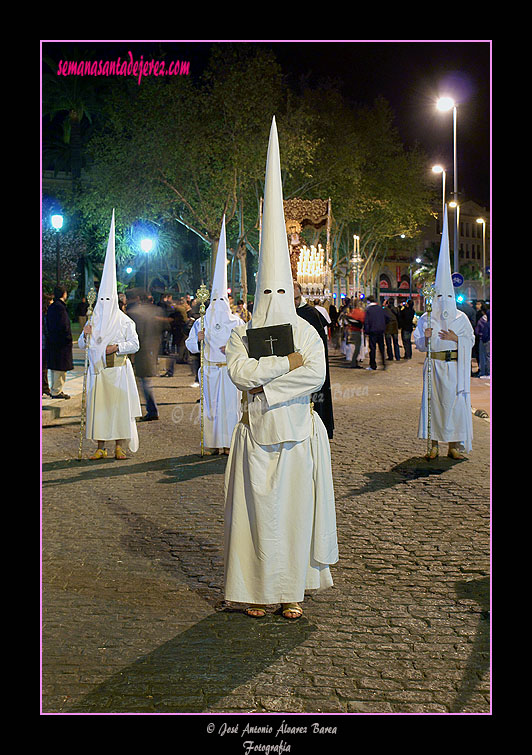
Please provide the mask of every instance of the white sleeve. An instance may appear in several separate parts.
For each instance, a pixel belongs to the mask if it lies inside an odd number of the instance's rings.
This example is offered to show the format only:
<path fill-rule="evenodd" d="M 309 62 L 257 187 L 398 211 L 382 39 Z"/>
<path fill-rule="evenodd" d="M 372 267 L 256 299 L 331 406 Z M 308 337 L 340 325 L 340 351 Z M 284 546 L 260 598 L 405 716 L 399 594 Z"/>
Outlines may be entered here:
<path fill-rule="evenodd" d="M 413 339 L 416 347 L 418 351 L 425 352 L 429 350 L 425 343 L 425 337 L 424 333 L 426 326 L 426 319 L 423 314 L 419 319 L 417 323 L 416 327 L 413 333 Z"/>
<path fill-rule="evenodd" d="M 199 353 L 200 347 L 198 340 L 198 332 L 200 328 L 201 322 L 201 318 L 197 318 L 193 325 L 185 342 L 185 346 L 187 350 L 191 353 Z"/>
<path fill-rule="evenodd" d="M 249 357 L 245 346 L 239 333 L 234 328 L 228 341 L 225 352 L 229 377 L 236 387 L 241 391 L 245 391 L 265 385 L 276 378 L 288 373 L 290 368 L 288 357 L 280 357 L 276 356 L 262 357 L 258 360 Z"/>
<path fill-rule="evenodd" d="M 323 342 L 317 331 L 313 327 L 308 339 L 300 353 L 303 358 L 303 365 L 286 374 L 276 378 L 264 386 L 264 393 L 269 407 L 282 403 L 319 391 L 325 382 L 326 372 L 325 352 Z"/>
<path fill-rule="evenodd" d="M 140 345 L 135 325 L 133 321 L 126 323 L 126 330 L 125 339 L 117 342 L 119 354 L 131 354 L 135 353 L 140 349 Z"/>

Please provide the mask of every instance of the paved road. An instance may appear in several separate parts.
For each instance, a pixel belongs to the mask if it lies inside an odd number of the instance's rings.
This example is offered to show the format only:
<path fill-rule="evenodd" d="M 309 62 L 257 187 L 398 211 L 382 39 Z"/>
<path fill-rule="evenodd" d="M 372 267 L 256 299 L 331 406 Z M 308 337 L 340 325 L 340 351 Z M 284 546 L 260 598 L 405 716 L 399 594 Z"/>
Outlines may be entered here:
<path fill-rule="evenodd" d="M 223 601 L 223 457 L 199 457 L 198 390 L 186 365 L 178 365 L 173 379 L 154 378 L 161 420 L 139 425 L 140 450 L 127 461 L 77 461 L 79 423 L 75 416 L 43 429 L 42 572 L 43 596 L 42 713 L 108 712 L 119 713 L 489 713 L 489 523 L 490 422 L 474 416 L 474 448 L 468 461 L 456 462 L 444 457 L 430 464 L 422 459 L 426 443 L 416 438 L 421 381 L 421 354 L 377 372 L 347 369 L 341 354 L 333 352 L 330 358 L 336 429 L 331 445 L 341 560 L 332 569 L 335 587 L 305 599 L 305 618 L 290 624 L 273 608 L 264 619 L 254 621 Z"/>

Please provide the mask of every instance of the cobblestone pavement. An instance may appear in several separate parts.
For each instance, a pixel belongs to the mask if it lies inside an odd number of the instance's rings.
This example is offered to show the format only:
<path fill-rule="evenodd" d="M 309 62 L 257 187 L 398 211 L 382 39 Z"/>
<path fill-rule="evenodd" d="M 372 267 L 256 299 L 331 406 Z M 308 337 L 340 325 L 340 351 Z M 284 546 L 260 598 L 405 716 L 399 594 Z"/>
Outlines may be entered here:
<path fill-rule="evenodd" d="M 139 424 L 140 450 L 128 460 L 77 461 L 79 421 L 76 417 L 42 428 L 42 713 L 489 713 L 489 532 L 490 424 L 473 416 L 474 448 L 467 461 L 453 461 L 444 456 L 431 463 L 424 461 L 425 442 L 416 438 L 421 384 L 422 355 L 375 371 L 348 369 L 340 353 L 332 351 L 330 361 L 336 428 L 331 447 L 336 499 L 340 560 L 332 569 L 335 587 L 306 597 L 304 619 L 289 623 L 274 606 L 263 619 L 253 620 L 223 602 L 223 479 L 226 457 L 199 457 L 198 393 L 187 365 L 177 365 L 174 378 L 153 378 L 161 420 Z M 85 458 L 93 447 L 85 440 Z"/>

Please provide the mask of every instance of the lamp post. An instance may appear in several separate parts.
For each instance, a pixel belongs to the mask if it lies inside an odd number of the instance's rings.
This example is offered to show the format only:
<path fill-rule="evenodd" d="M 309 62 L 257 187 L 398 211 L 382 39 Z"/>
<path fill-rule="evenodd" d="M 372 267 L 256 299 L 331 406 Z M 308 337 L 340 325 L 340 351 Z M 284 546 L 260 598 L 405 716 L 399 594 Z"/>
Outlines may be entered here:
<path fill-rule="evenodd" d="M 55 214 L 51 216 L 51 222 L 52 226 L 56 231 L 56 284 L 59 285 L 60 281 L 60 249 L 59 232 L 63 225 L 63 216 L 60 214 Z"/>
<path fill-rule="evenodd" d="M 486 271 L 485 248 L 485 234 L 486 222 L 484 218 L 477 218 L 476 222 L 483 225 L 482 234 L 482 285 L 483 299 L 486 300 L 485 279 Z"/>
<path fill-rule="evenodd" d="M 145 277 L 145 285 L 146 293 L 148 293 L 148 274 L 149 252 L 153 249 L 154 243 L 151 238 L 143 238 L 140 242 L 140 247 L 142 251 L 146 254 Z"/>
<path fill-rule="evenodd" d="M 454 187 L 453 196 L 454 200 L 458 202 L 457 160 L 457 140 L 456 136 L 457 128 L 457 108 L 453 99 L 446 96 L 438 99 L 436 106 L 441 112 L 446 112 L 453 109 L 453 183 Z M 458 214 L 457 212 L 455 217 L 454 238 L 454 269 L 458 272 L 459 268 L 458 245 Z"/>
<path fill-rule="evenodd" d="M 445 190 L 446 178 L 446 172 L 444 168 L 440 165 L 436 165 L 431 168 L 434 173 L 442 173 L 442 223 L 443 225 L 443 220 L 445 213 L 445 200 L 446 194 Z"/>
<path fill-rule="evenodd" d="M 354 235 L 353 238 L 354 242 L 353 261 L 353 274 L 354 294 L 355 298 L 359 298 L 360 278 L 360 264 L 362 260 L 360 253 L 360 238 L 358 235 Z"/>

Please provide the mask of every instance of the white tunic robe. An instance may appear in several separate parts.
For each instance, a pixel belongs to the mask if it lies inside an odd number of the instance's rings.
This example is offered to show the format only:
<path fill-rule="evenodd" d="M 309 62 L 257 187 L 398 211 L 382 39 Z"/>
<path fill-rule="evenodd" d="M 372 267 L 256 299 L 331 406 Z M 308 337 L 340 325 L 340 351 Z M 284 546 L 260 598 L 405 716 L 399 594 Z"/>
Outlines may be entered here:
<path fill-rule="evenodd" d="M 241 415 L 241 392 L 237 389 L 228 376 L 226 358 L 225 354 L 219 350 L 219 357 L 213 362 L 213 355 L 209 351 L 210 360 L 204 359 L 204 445 L 208 448 L 229 448 L 233 431 Z M 186 348 L 192 353 L 198 353 L 200 349 L 198 338 L 198 332 L 201 328 L 201 318 L 197 318 L 185 343 Z M 235 318 L 234 327 L 244 325 L 243 321 Z M 199 377 L 201 382 L 201 369 Z"/>
<path fill-rule="evenodd" d="M 439 359 L 432 359 L 431 430 L 431 440 L 443 442 L 460 442 L 467 453 L 471 450 L 473 434 L 470 391 L 471 351 L 475 340 L 474 333 L 468 318 L 464 313 L 457 311 L 457 317 L 447 323 L 447 329 L 455 332 L 458 337 L 458 342 L 442 340 L 438 337 L 439 327 L 437 323 L 432 324 L 433 333 L 431 341 L 431 351 L 458 350 L 458 359 L 447 362 Z M 423 393 L 419 418 L 418 431 L 418 438 L 427 438 L 428 403 L 427 399 L 428 359 L 425 359 L 423 377 Z M 419 351 L 427 352 L 428 348 L 425 344 L 424 332 L 427 326 L 427 313 L 420 318 L 413 334 L 415 345 Z"/>
<path fill-rule="evenodd" d="M 124 366 L 105 367 L 105 356 L 98 364 L 94 364 L 91 358 L 91 351 L 89 347 L 89 369 L 87 379 L 87 400 L 86 435 L 88 439 L 104 441 L 126 439 L 132 452 L 137 452 L 139 444 L 135 418 L 142 414 L 136 381 L 130 360 L 126 359 Z M 117 355 L 135 354 L 139 349 L 139 342 L 134 322 L 125 315 L 120 320 L 120 328 L 112 342 L 118 345 Z M 86 348 L 83 331 L 78 340 L 78 346 L 82 349 Z"/>
<path fill-rule="evenodd" d="M 318 414 L 310 410 L 310 395 L 321 388 L 325 379 L 325 359 L 323 345 L 319 333 L 307 322 L 300 318 L 293 326 L 295 350 L 302 352 L 304 365 L 290 372 L 288 358 L 272 356 L 257 360 L 248 358 L 246 326 L 234 329 L 226 349 L 229 375 L 240 390 L 247 391 L 263 385 L 264 393 L 248 396 L 248 425 L 245 414 L 235 428 L 225 474 L 225 599 L 232 602 L 272 604 L 303 601 L 305 589 L 322 589 L 333 584 L 329 566 L 338 560 L 334 498 L 329 441 L 325 427 Z"/>

